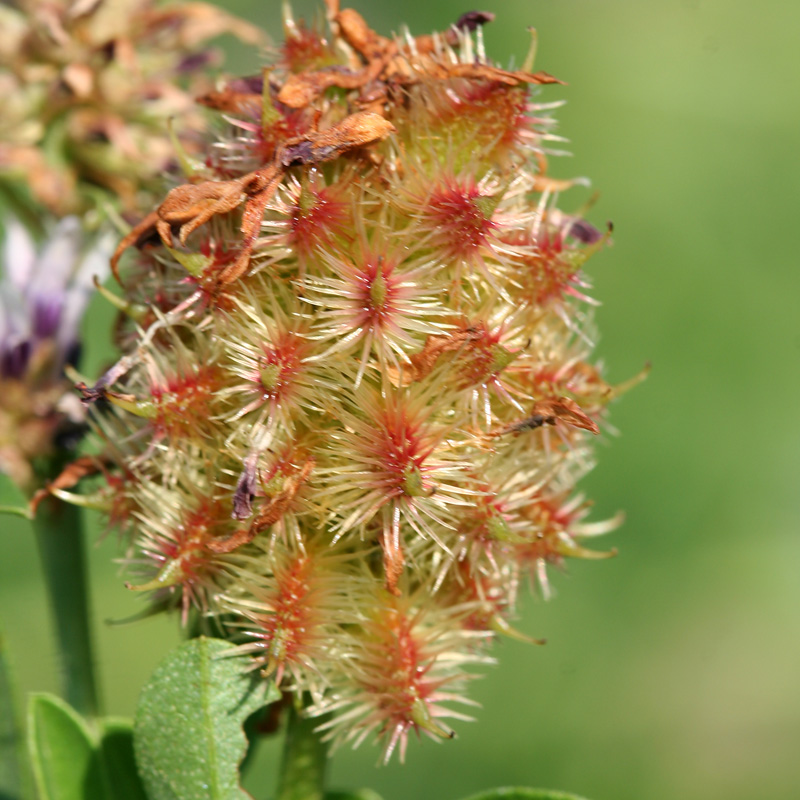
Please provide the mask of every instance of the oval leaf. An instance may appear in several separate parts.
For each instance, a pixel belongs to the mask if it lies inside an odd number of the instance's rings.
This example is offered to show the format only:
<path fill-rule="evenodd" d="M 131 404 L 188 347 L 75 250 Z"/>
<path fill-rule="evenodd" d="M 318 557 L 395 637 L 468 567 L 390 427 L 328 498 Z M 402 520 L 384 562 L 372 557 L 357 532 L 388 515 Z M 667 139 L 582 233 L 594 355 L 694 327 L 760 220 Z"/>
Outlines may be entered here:
<path fill-rule="evenodd" d="M 31 696 L 28 709 L 28 745 L 36 786 L 41 800 L 86 800 L 90 798 L 103 798 L 105 794 L 96 766 L 93 740 L 84 721 L 71 707 L 59 698 L 48 694 L 36 693 Z"/>
<path fill-rule="evenodd" d="M 242 800 L 249 796 L 239 787 L 238 766 L 245 753 L 247 742 L 241 725 L 247 716 L 273 698 L 265 699 L 264 683 L 243 674 L 243 663 L 241 658 L 220 658 L 221 654 L 231 649 L 230 642 L 200 637 L 184 643 L 164 659 L 142 691 L 137 708 L 134 731 L 136 761 L 150 800 Z"/>
<path fill-rule="evenodd" d="M 505 787 L 486 791 L 469 797 L 465 800 L 585 800 L 582 797 L 572 794 L 557 791 L 519 787 Z"/>

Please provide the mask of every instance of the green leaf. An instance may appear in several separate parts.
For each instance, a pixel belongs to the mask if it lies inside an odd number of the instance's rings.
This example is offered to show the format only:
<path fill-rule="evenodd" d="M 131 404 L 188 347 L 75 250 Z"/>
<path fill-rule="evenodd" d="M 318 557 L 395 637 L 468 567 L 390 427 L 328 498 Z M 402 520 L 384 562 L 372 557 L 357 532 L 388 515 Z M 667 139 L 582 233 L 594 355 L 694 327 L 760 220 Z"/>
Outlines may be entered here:
<path fill-rule="evenodd" d="M 486 791 L 469 797 L 465 800 L 584 800 L 584 798 L 572 794 L 556 791 L 518 787 L 505 787 Z"/>
<path fill-rule="evenodd" d="M 96 754 L 102 772 L 105 789 L 105 796 L 111 800 L 148 800 L 144 787 L 138 773 L 134 757 L 133 734 L 133 726 L 130 720 L 111 718 L 100 719 L 101 735 Z"/>
<path fill-rule="evenodd" d="M 21 734 L 12 682 L 5 656 L 4 641 L 0 635 L 0 800 L 23 797 L 25 793 L 23 792 L 22 747 Z"/>
<path fill-rule="evenodd" d="M 41 800 L 86 800 L 104 797 L 102 781 L 96 767 L 94 744 L 92 737 L 84 721 L 72 708 L 59 698 L 45 693 L 36 693 L 31 696 L 28 709 L 28 742 L 35 782 Z"/>
<path fill-rule="evenodd" d="M 29 747 L 36 785 L 41 800 L 148 800 L 136 768 L 133 747 L 133 729 L 130 720 L 107 718 L 98 720 L 99 736 L 94 735 L 83 718 L 61 699 L 48 694 L 37 694 L 32 696 L 29 706 Z M 6 796 L 0 793 L 0 800 Z"/>
<path fill-rule="evenodd" d="M 238 767 L 245 753 L 247 744 L 242 725 L 247 716 L 260 707 L 276 699 L 277 691 L 265 696 L 264 682 L 243 674 L 243 659 L 219 656 L 232 648 L 230 643 L 223 640 L 201 637 L 185 642 L 164 659 L 142 691 L 136 713 L 134 736 L 136 760 L 150 800 L 242 800 L 248 796 L 239 786 Z"/>
<path fill-rule="evenodd" d="M 381 800 L 381 797 L 373 790 L 367 788 L 356 791 L 338 791 L 326 792 L 324 796 L 324 800 Z"/>

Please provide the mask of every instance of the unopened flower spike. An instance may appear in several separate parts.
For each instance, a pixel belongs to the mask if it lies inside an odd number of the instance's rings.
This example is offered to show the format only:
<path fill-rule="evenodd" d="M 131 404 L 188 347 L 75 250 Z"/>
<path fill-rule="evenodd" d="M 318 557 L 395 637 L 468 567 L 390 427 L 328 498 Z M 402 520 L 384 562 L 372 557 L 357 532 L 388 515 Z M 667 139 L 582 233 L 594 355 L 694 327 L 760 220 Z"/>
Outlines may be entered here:
<path fill-rule="evenodd" d="M 521 70 L 506 69 L 487 61 L 479 31 L 493 16 L 472 11 L 432 36 L 385 37 L 372 30 L 360 13 L 327 2 L 330 32 L 307 26 L 283 5 L 285 42 L 262 74 L 229 81 L 203 96 L 202 105 L 222 116 L 202 171 L 166 193 L 120 243 L 111 263 L 122 287 L 119 305 L 134 316 L 123 328 L 124 357 L 92 388 L 83 387 L 97 433 L 108 442 L 104 479 L 123 486 L 125 503 L 111 512 L 128 533 L 129 561 L 149 602 L 178 609 L 184 621 L 192 607 L 226 624 L 232 652 L 249 657 L 252 674 L 278 682 L 319 724 L 318 733 L 335 744 L 380 740 L 383 760 L 404 752 L 414 734 L 448 740 L 462 720 L 473 670 L 492 663 L 490 645 L 499 635 L 527 639 L 513 628 L 519 590 L 533 577 L 548 595 L 552 571 L 570 558 L 603 558 L 583 543 L 618 526 L 621 518 L 592 523 L 576 482 L 593 466 L 593 439 L 609 430 L 608 403 L 640 378 L 612 387 L 592 358 L 594 331 L 584 263 L 610 240 L 577 198 L 562 212 L 562 199 L 580 194 L 583 180 L 561 177 L 556 158 L 563 139 L 555 133 L 557 78 L 533 69 L 536 35 Z"/>
<path fill-rule="evenodd" d="M 198 134 L 204 123 L 191 98 L 211 86 L 210 70 L 220 62 L 219 54 L 205 43 L 226 32 L 253 46 L 264 41 L 258 29 L 206 3 L 158 4 L 151 0 L 117 3 L 51 3 L 44 0 L 13 1 L 2 6 L 4 45 L 0 50 L 0 90 L 13 100 L 4 106 L 4 119 L 0 124 L 0 185 L 6 185 L 19 197 L 25 196 L 57 216 L 88 211 L 106 202 L 134 214 L 159 191 L 163 176 L 177 152 L 184 166 L 190 166 L 201 150 Z"/>

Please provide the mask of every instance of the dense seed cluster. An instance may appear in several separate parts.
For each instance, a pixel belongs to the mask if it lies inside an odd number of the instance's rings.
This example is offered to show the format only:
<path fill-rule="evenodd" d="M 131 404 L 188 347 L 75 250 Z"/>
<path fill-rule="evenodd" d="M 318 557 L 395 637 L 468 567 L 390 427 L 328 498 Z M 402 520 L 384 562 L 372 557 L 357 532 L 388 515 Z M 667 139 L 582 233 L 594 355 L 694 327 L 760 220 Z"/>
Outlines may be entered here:
<path fill-rule="evenodd" d="M 531 574 L 548 593 L 546 568 L 572 556 L 597 556 L 580 541 L 616 527 L 617 519 L 589 525 L 574 483 L 592 466 L 591 438 L 600 431 L 604 407 L 616 393 L 590 362 L 590 305 L 581 265 L 608 239 L 578 215 L 559 211 L 556 197 L 573 183 L 549 177 L 546 160 L 557 137 L 538 85 L 556 82 L 548 74 L 499 69 L 484 58 L 480 27 L 491 15 L 469 14 L 440 36 L 388 39 L 373 33 L 355 12 L 329 4 L 330 37 L 286 18 L 286 43 L 264 75 L 231 82 L 202 101 L 222 113 L 224 133 L 209 147 L 205 162 L 123 241 L 114 261 L 134 245 L 123 263 L 124 310 L 134 322 L 119 326 L 126 356 L 83 396 L 95 404 L 97 429 L 108 445 L 100 465 L 110 484 L 95 496 L 129 538 L 129 561 L 155 606 L 180 609 L 185 621 L 193 608 L 218 621 L 260 672 L 289 692 L 308 693 L 307 714 L 333 714 L 321 727 L 336 741 L 380 737 L 386 758 L 415 731 L 448 738 L 443 718 L 465 718 L 451 706 L 464 701 L 469 665 L 490 662 L 486 651 L 496 633 L 515 634 L 510 625 L 520 581 Z"/>

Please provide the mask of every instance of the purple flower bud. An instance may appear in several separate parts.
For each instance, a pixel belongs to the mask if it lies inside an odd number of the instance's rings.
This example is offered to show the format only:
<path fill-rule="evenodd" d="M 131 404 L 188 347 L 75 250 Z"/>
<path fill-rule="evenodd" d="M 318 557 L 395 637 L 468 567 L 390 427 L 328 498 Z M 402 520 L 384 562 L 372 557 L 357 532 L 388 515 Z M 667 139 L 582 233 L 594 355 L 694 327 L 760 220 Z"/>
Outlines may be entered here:
<path fill-rule="evenodd" d="M 568 228 L 568 235 L 574 239 L 584 244 L 594 244 L 601 240 L 603 235 L 598 229 L 585 220 L 575 218 L 570 221 Z"/>
<path fill-rule="evenodd" d="M 23 376 L 27 368 L 30 357 L 31 347 L 30 341 L 22 341 L 8 348 L 0 345 L 0 377 L 6 377 L 14 379 L 18 379 Z"/>
<path fill-rule="evenodd" d="M 0 376 L 21 378 L 37 348 L 51 347 L 49 369 L 44 370 L 53 377 L 59 375 L 67 358 L 78 343 L 78 328 L 93 288 L 92 279 L 95 274 L 102 278 L 106 273 L 112 238 L 107 234 L 92 242 L 87 242 L 77 217 L 68 217 L 58 222 L 38 254 L 32 237 L 16 218 L 8 217 L 5 221 L 5 238 L 2 250 L 2 270 L 0 274 Z"/>

